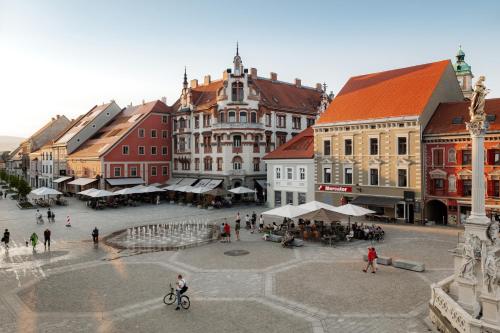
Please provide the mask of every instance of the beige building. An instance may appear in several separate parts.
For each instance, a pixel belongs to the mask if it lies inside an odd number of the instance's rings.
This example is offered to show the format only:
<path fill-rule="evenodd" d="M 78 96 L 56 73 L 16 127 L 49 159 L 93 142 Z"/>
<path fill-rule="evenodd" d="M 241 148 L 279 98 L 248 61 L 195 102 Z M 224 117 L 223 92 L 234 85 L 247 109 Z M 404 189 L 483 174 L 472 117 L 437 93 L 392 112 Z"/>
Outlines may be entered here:
<path fill-rule="evenodd" d="M 422 131 L 440 102 L 459 101 L 464 98 L 450 60 L 433 63 L 354 77 L 349 80 L 315 125 L 316 200 L 335 205 L 350 202 L 372 209 L 383 219 L 399 219 L 411 222 L 421 219 L 422 205 L 422 152 L 421 145 Z"/>

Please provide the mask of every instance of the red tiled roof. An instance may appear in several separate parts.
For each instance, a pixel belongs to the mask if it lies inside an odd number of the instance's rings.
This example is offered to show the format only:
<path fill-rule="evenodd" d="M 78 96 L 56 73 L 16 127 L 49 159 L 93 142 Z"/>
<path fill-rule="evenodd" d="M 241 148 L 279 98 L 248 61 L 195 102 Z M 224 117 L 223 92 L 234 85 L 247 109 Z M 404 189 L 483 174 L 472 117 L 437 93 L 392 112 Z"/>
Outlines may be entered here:
<path fill-rule="evenodd" d="M 350 78 L 317 122 L 317 124 L 363 120 L 407 116 L 417 116 L 422 113 L 436 87 L 447 67 L 452 65 L 449 59 L 437 62 L 358 76 Z"/>
<path fill-rule="evenodd" d="M 290 140 L 277 148 L 273 151 L 264 156 L 264 159 L 312 159 L 314 156 L 314 132 L 311 126 L 298 134 Z"/>
<path fill-rule="evenodd" d="M 469 112 L 470 101 L 463 101 L 465 102 L 445 103 L 441 103 L 436 110 L 424 131 L 424 135 L 449 134 L 467 133 L 465 122 L 469 121 L 470 117 Z M 496 131 L 500 130 L 500 98 L 496 98 L 494 99 L 487 99 L 485 102 L 485 112 L 490 117 L 495 116 L 494 120 L 489 122 L 489 127 L 488 131 Z"/>
<path fill-rule="evenodd" d="M 150 113 L 154 112 L 165 113 L 170 113 L 170 108 L 162 102 L 157 100 L 136 106 L 130 106 L 122 110 L 120 114 L 110 123 L 101 129 L 98 133 L 88 140 L 85 143 L 69 156 L 69 158 L 78 157 L 99 157 L 105 154 L 117 142 Z"/>

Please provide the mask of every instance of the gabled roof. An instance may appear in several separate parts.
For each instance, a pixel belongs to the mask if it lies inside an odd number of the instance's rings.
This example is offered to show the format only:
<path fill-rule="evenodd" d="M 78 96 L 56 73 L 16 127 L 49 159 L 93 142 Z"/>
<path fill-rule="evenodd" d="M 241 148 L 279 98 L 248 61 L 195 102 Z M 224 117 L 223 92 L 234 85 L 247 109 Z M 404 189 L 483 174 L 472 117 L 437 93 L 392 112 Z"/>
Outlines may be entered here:
<path fill-rule="evenodd" d="M 363 75 L 350 78 L 317 122 L 318 125 L 339 122 L 358 121 L 393 117 L 416 116 L 421 115 L 447 67 L 452 65 L 449 59 L 437 62 Z"/>
<path fill-rule="evenodd" d="M 86 142 L 74 152 L 68 156 L 69 158 L 78 157 L 97 158 L 102 156 L 106 153 L 149 114 L 154 112 L 163 113 L 170 113 L 170 108 L 162 102 L 158 100 L 135 106 L 130 106 L 122 110 L 118 116 Z"/>
<path fill-rule="evenodd" d="M 458 134 L 460 133 L 467 134 L 465 122 L 469 122 L 470 118 L 469 111 L 470 101 L 462 101 L 464 102 L 444 103 L 440 104 L 427 125 L 424 131 L 424 135 L 435 135 Z M 484 109 L 489 121 L 489 126 L 488 131 L 500 131 L 500 98 L 493 99 L 486 99 Z"/>
<path fill-rule="evenodd" d="M 290 140 L 283 144 L 273 151 L 265 155 L 263 159 L 267 160 L 272 159 L 312 159 L 314 156 L 314 132 L 311 126 L 298 134 Z"/>

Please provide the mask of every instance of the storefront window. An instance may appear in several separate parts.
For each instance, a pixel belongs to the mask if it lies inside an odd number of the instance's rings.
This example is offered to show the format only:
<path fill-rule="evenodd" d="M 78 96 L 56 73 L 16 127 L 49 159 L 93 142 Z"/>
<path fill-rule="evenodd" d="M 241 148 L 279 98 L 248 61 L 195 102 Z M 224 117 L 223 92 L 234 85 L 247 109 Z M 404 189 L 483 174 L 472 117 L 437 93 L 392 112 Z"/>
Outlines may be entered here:
<path fill-rule="evenodd" d="M 286 192 L 286 203 L 289 204 L 293 204 L 293 192 Z"/>
<path fill-rule="evenodd" d="M 301 204 L 305 204 L 306 202 L 306 193 L 300 192 L 298 194 L 298 202 L 299 206 Z"/>
<path fill-rule="evenodd" d="M 403 203 L 398 203 L 396 206 L 396 218 L 403 219 L 405 218 L 405 204 Z"/>

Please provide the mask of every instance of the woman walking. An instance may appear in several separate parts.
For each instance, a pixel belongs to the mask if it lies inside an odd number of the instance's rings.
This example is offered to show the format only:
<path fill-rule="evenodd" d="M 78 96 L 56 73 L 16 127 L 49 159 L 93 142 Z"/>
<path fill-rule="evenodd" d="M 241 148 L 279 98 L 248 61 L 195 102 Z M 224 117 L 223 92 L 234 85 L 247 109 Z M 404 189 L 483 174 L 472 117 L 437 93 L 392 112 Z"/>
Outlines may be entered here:
<path fill-rule="evenodd" d="M 369 267 L 371 267 L 371 271 L 374 275 L 376 272 L 375 262 L 377 258 L 377 254 L 375 248 L 373 247 L 368 247 L 368 253 L 367 257 L 368 261 L 366 268 L 362 270 L 366 273 L 367 272 Z"/>
<path fill-rule="evenodd" d="M 239 241 L 240 241 L 240 221 L 237 220 L 235 224 L 235 228 L 236 240 Z"/>

